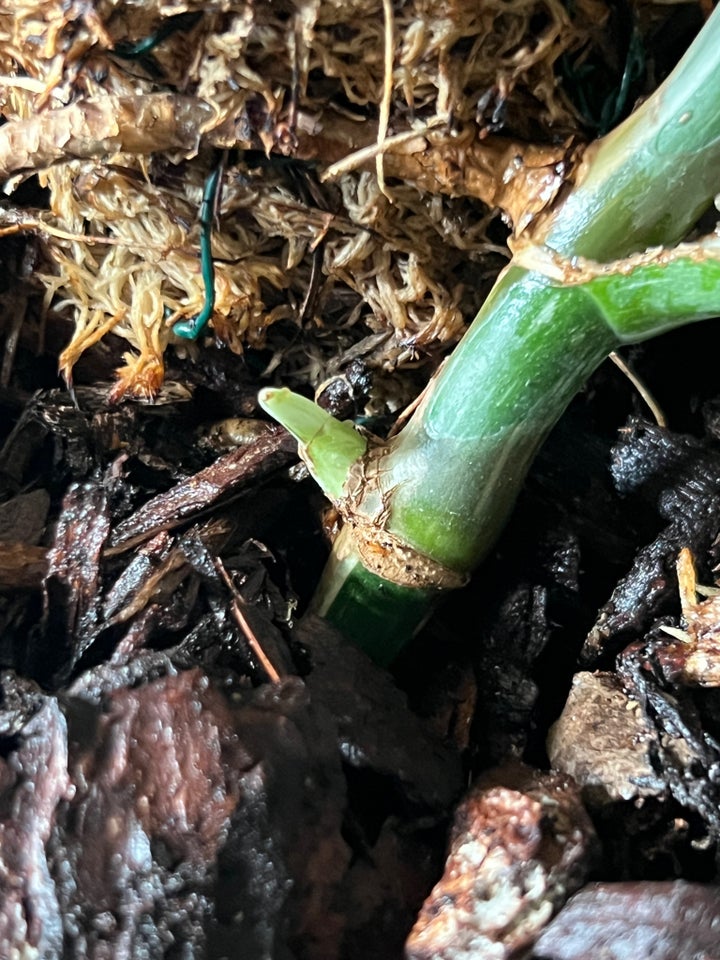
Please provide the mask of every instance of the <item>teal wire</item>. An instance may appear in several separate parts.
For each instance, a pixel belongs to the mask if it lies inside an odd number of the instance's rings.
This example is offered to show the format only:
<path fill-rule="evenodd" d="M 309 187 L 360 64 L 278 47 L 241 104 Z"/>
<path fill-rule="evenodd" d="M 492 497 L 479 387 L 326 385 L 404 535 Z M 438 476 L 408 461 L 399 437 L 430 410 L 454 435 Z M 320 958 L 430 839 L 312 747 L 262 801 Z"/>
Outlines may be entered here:
<path fill-rule="evenodd" d="M 220 180 L 221 166 L 217 166 L 210 174 L 205 181 L 199 219 L 201 228 L 200 245 L 201 271 L 204 287 L 205 298 L 202 311 L 193 318 L 176 322 L 173 326 L 173 331 L 177 336 L 191 340 L 197 339 L 207 325 L 214 311 L 215 299 L 215 275 L 211 240 L 215 200 Z"/>
<path fill-rule="evenodd" d="M 173 34 L 178 31 L 187 31 L 198 22 L 203 13 L 200 12 L 180 14 L 167 18 L 158 29 L 148 36 L 133 43 L 126 41 L 118 41 L 112 51 L 114 55 L 123 59 L 131 60 L 140 59 L 144 57 Z"/>

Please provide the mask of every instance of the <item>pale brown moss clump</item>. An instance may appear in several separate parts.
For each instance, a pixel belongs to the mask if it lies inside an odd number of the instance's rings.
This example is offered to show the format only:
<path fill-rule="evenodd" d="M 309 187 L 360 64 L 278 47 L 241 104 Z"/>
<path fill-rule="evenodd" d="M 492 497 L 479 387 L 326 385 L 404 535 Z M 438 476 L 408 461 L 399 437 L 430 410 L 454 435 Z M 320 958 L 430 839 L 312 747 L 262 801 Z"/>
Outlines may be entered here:
<path fill-rule="evenodd" d="M 521 227 L 555 196 L 566 175 L 577 118 L 557 87 L 555 63 L 564 52 L 579 47 L 608 14 L 601 0 L 578 1 L 573 21 L 560 0 L 409 0 L 386 5 L 380 0 L 290 0 L 286 2 L 111 0 L 71 5 L 60 0 L 23 0 L 0 12 L 1 109 L 8 123 L 0 129 L 0 177 L 13 183 L 37 173 L 50 190 L 50 211 L 5 209 L 6 230 L 32 229 L 41 236 L 47 266 L 38 274 L 47 310 L 73 317 L 75 332 L 59 362 L 68 381 L 79 355 L 111 330 L 130 343 L 115 394 L 154 395 L 163 381 L 163 359 L 176 320 L 198 314 L 206 296 L 200 268 L 198 212 L 204 180 L 225 147 L 234 150 L 224 171 L 213 239 L 216 280 L 212 331 L 239 352 L 244 344 L 262 345 L 268 326 L 281 317 L 321 330 L 361 326 L 375 337 L 362 352 L 388 369 L 455 342 L 480 304 L 484 275 L 497 271 L 500 248 L 486 237 L 493 207 L 500 204 Z M 488 138 L 486 120 L 500 104 L 532 118 L 528 135 L 552 131 L 554 144 L 541 148 Z M 149 37 L 160 29 L 167 31 L 144 57 L 122 58 L 122 46 Z M 322 363 L 309 363 L 309 379 L 323 377 Z"/>

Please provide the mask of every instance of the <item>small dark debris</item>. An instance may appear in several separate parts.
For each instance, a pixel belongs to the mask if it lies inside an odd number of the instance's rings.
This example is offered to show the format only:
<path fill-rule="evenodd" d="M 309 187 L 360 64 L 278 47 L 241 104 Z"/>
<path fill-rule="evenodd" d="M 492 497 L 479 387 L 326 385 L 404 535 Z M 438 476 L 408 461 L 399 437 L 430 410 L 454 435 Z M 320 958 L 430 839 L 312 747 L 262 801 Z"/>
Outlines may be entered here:
<path fill-rule="evenodd" d="M 582 655 L 584 664 L 592 665 L 606 652 L 617 652 L 630 637 L 649 629 L 653 619 L 662 614 L 677 597 L 677 583 L 674 567 L 679 551 L 690 544 L 700 554 L 706 553 L 717 536 L 720 511 L 720 455 L 695 438 L 679 435 L 642 421 L 633 421 L 623 433 L 614 451 L 613 474 L 619 492 L 627 496 L 641 494 L 646 503 L 653 503 L 665 525 L 654 541 L 640 549 L 630 570 L 619 582 L 608 601 L 599 612 L 596 624 L 589 633 Z"/>

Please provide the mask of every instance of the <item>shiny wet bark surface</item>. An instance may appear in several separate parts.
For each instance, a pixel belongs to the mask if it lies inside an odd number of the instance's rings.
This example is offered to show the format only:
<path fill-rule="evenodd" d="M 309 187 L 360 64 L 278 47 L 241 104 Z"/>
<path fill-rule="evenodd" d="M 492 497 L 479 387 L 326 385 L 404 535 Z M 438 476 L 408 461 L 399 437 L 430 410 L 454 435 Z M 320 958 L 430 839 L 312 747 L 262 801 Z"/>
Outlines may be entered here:
<path fill-rule="evenodd" d="M 450 597 L 389 672 L 381 669 L 306 611 L 336 522 L 298 462 L 294 443 L 257 411 L 257 389 L 280 381 L 311 395 L 332 412 L 384 436 L 462 333 L 506 261 L 509 222 L 523 229 L 563 192 L 587 143 L 614 125 L 667 74 L 708 13 L 708 4 L 495 3 L 217 3 L 174 15 L 174 5 L 37 1 L 0 13 L 2 75 L 21 79 L 3 91 L 0 161 L 3 180 L 19 172 L 2 204 L 0 423 L 0 956 L 33 960 L 241 958 L 245 960 L 581 960 L 712 956 L 720 939 L 720 611 L 715 586 L 720 526 L 720 404 L 713 322 L 623 352 L 668 419 L 662 428 L 621 371 L 607 363 L 547 440 L 498 547 L 465 589 Z M 203 241 L 213 251 L 218 290 L 207 338 L 180 347 L 169 328 L 208 307 L 209 286 L 198 265 Z M 225 163 L 214 216 L 201 215 L 206 178 Z M 353 154 L 399 134 L 382 161 Z M 388 70 L 383 45 L 394 29 L 398 50 Z M 59 360 L 74 392 L 56 375 Z"/>
<path fill-rule="evenodd" d="M 59 388 L 27 389 L 30 365 L 2 395 L 5 440 L 2 452 L 2 711 L 0 715 L 1 943 L 48 957 L 458 957 L 534 955 L 545 957 L 625 956 L 618 945 L 632 933 L 635 955 L 692 956 L 712 942 L 717 923 L 718 770 L 717 621 L 712 590 L 720 492 L 717 411 L 710 360 L 691 362 L 711 327 L 707 325 L 636 350 L 632 361 L 657 395 L 671 426 L 658 428 L 614 366 L 602 368 L 547 442 L 497 551 L 465 590 L 451 598 L 388 674 L 304 611 L 325 552 L 318 497 L 297 467 L 294 448 L 280 429 L 253 421 L 224 433 L 209 427 L 239 403 L 252 416 L 255 381 L 247 363 L 213 378 L 212 351 L 193 369 L 195 396 L 158 405 L 109 405 L 101 388 L 77 384 L 75 399 Z M 692 597 L 675 572 L 683 547 L 697 567 Z"/>

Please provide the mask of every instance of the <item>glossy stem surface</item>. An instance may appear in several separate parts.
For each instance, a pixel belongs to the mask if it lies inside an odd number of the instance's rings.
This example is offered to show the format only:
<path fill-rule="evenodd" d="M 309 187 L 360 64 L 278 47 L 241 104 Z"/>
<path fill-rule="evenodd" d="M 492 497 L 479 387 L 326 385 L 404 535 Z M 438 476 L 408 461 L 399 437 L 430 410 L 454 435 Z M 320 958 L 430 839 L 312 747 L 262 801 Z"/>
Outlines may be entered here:
<path fill-rule="evenodd" d="M 407 426 L 380 451 L 378 481 L 357 504 L 359 513 L 378 522 L 408 545 L 458 573 L 467 573 L 488 553 L 507 518 L 537 449 L 589 375 L 615 347 L 718 312 L 714 267 L 698 270 L 690 285 L 691 266 L 649 265 L 646 271 L 631 271 L 631 278 L 612 275 L 581 284 L 560 285 L 545 272 L 512 263 L 499 279 L 465 337 L 435 378 Z M 530 238 L 530 242 L 568 257 L 580 256 L 606 262 L 658 244 L 673 244 L 683 237 L 710 204 L 720 181 L 720 9 L 715 10 L 688 53 L 662 87 L 623 125 L 588 150 L 577 185 Z M 353 548 L 339 541 L 316 596 L 316 608 L 375 656 L 387 663 L 424 618 L 436 598 L 430 590 L 407 593 L 365 571 Z"/>

